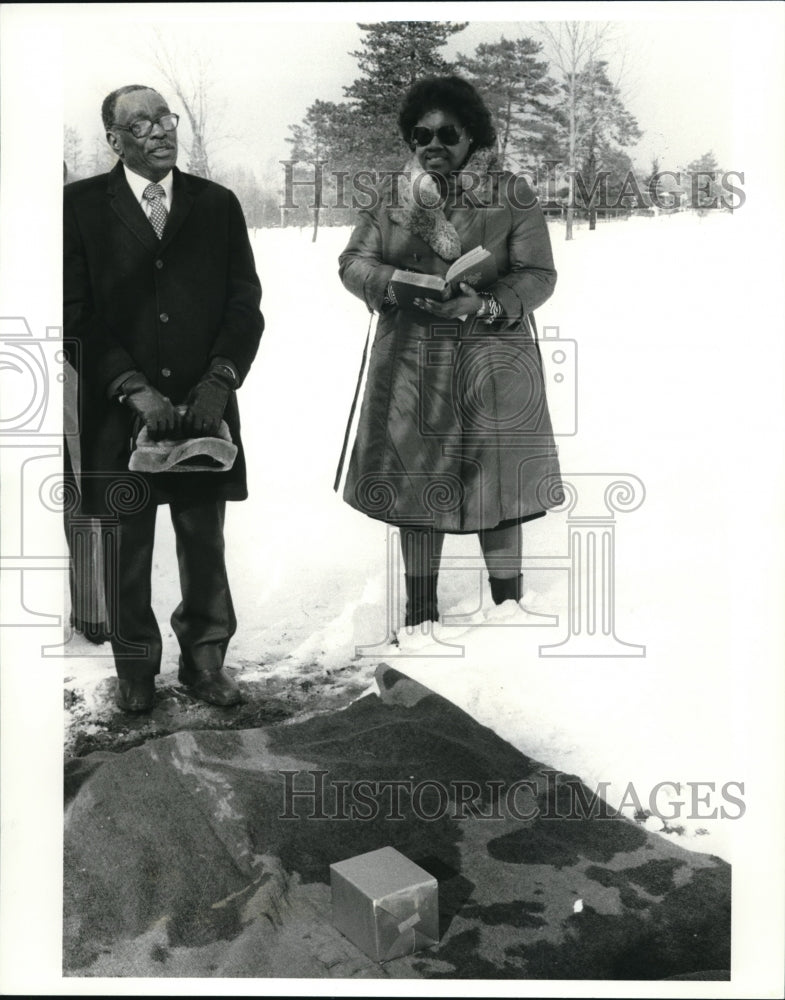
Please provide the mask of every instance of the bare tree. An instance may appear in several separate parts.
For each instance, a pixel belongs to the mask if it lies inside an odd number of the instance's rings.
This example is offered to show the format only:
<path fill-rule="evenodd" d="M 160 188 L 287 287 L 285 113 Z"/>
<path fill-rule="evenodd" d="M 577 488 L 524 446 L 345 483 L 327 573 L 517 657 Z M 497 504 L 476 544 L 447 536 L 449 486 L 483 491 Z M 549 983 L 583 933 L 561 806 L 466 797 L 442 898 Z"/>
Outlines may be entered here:
<path fill-rule="evenodd" d="M 184 143 L 188 157 L 188 171 L 209 179 L 212 175 L 208 150 L 213 134 L 208 132 L 208 120 L 211 109 L 210 94 L 212 82 L 210 74 L 210 61 L 200 52 L 189 52 L 187 57 L 183 57 L 174 44 L 167 41 L 158 29 L 154 29 L 156 42 L 153 54 L 153 63 L 177 97 L 188 120 L 191 136 L 190 144 Z"/>
<path fill-rule="evenodd" d="M 64 130 L 64 141 L 63 156 L 67 171 L 67 180 L 71 181 L 108 172 L 116 162 L 116 156 L 103 138 L 99 138 L 94 133 L 85 138 L 78 129 L 72 126 L 66 126 Z"/>
<path fill-rule="evenodd" d="M 90 162 L 89 170 L 91 177 L 111 170 L 117 161 L 115 155 L 107 143 L 105 139 L 96 137 L 93 141 L 93 150 Z"/>
<path fill-rule="evenodd" d="M 82 164 L 82 138 L 78 130 L 71 126 L 65 126 L 64 132 L 63 155 L 68 172 L 69 177 L 77 177 L 81 174 Z"/>
<path fill-rule="evenodd" d="M 609 40 L 610 25 L 603 22 L 575 21 L 559 22 L 542 22 L 540 26 L 552 63 L 561 75 L 561 84 L 564 94 L 564 104 L 569 192 L 566 216 L 566 240 L 573 239 L 573 226 L 576 177 L 580 148 L 591 127 L 591 112 L 584 99 L 584 82 L 592 76 L 591 67 L 598 63 Z"/>

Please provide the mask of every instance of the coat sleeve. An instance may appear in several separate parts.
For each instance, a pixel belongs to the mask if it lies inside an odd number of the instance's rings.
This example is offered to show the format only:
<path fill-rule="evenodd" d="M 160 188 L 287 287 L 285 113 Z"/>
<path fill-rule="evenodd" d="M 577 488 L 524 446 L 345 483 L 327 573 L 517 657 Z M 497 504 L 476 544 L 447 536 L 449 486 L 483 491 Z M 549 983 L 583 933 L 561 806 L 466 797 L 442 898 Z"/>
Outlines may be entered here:
<path fill-rule="evenodd" d="M 222 324 L 210 353 L 210 361 L 220 358 L 230 360 L 238 372 L 240 386 L 247 375 L 257 352 L 264 327 L 264 321 L 260 308 L 262 289 L 256 270 L 246 223 L 238 199 L 231 191 L 227 191 L 228 198 L 229 254 L 227 274 L 226 304 Z"/>
<path fill-rule="evenodd" d="M 531 188 L 523 177 L 508 175 L 512 187 L 507 196 L 511 220 L 511 226 L 508 238 L 508 251 L 510 270 L 490 289 L 502 306 L 506 320 L 516 322 L 543 304 L 552 295 L 556 282 L 557 274 L 554 265 L 549 234 L 543 213 Z"/>
<path fill-rule="evenodd" d="M 364 301 L 369 311 L 381 311 L 384 296 L 395 267 L 384 262 L 382 232 L 376 212 L 371 210 L 363 210 L 360 214 L 360 219 L 351 236 L 347 246 L 339 258 L 339 275 L 345 287 L 351 292 Z"/>
<path fill-rule="evenodd" d="M 138 368 L 134 359 L 115 337 L 106 318 L 100 315 L 93 292 L 88 256 L 79 223 L 75 199 L 67 186 L 64 190 L 63 245 L 63 309 L 64 347 L 68 359 L 84 380 L 97 392 L 104 393 L 118 376 Z"/>

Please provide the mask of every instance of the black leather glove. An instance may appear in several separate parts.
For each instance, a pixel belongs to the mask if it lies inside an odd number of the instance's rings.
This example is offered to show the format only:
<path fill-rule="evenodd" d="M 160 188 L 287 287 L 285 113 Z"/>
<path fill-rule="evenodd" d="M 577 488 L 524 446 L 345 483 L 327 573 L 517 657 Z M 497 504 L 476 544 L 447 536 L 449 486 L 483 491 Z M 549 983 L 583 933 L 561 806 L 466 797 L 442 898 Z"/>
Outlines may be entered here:
<path fill-rule="evenodd" d="M 138 372 L 126 379 L 120 388 L 120 397 L 123 402 L 139 415 L 146 427 L 151 438 L 155 440 L 162 438 L 176 436 L 179 431 L 180 418 L 170 400 L 151 385 L 142 373 Z"/>
<path fill-rule="evenodd" d="M 230 373 L 224 374 L 222 370 L 211 369 L 190 392 L 186 400 L 187 408 L 183 418 L 183 429 L 188 436 L 217 436 L 221 420 L 233 387 L 233 379 Z"/>

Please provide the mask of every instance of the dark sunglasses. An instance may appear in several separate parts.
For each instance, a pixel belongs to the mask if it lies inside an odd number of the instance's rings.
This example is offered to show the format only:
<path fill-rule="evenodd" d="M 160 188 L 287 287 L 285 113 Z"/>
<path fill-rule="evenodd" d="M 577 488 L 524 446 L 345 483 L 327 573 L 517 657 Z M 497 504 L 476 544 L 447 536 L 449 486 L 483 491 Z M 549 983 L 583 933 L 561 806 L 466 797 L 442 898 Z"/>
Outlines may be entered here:
<path fill-rule="evenodd" d="M 118 129 L 128 131 L 136 138 L 143 138 L 150 134 L 154 124 L 159 124 L 162 129 L 166 132 L 174 131 L 178 127 L 179 117 L 176 113 L 168 113 L 163 115 L 154 122 L 146 119 L 137 120 L 129 126 L 125 126 L 117 124 L 112 124 L 111 129 Z"/>
<path fill-rule="evenodd" d="M 457 128 L 453 125 L 444 125 L 435 130 L 421 126 L 415 127 L 412 131 L 412 138 L 416 145 L 423 147 L 429 145 L 435 135 L 442 144 L 449 146 L 457 145 L 461 140 L 463 130 Z"/>

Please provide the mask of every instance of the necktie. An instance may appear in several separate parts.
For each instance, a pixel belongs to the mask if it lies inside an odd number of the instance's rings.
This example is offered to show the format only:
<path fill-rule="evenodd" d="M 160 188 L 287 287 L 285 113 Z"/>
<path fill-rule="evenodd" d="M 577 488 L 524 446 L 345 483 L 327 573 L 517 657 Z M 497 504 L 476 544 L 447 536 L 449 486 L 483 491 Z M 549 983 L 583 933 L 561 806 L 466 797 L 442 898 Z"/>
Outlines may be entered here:
<path fill-rule="evenodd" d="M 149 183 L 143 193 L 143 197 L 150 203 L 150 214 L 149 218 L 159 240 L 161 239 L 168 214 L 162 200 L 165 195 L 164 189 L 161 185 L 154 183 Z"/>

